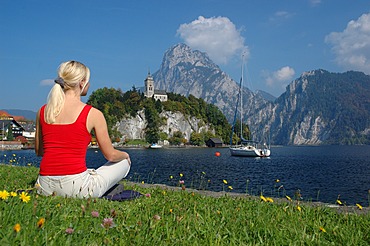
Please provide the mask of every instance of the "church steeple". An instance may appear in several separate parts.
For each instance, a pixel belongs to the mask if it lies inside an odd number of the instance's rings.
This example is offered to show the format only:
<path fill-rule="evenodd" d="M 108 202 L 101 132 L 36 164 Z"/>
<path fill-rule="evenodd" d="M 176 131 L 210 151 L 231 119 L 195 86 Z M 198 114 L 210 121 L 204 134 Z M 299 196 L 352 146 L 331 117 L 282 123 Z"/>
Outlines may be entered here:
<path fill-rule="evenodd" d="M 147 97 L 152 97 L 154 94 L 154 82 L 153 78 L 150 73 L 150 70 L 148 70 L 148 74 L 147 77 L 144 82 L 145 82 L 145 93 Z"/>
<path fill-rule="evenodd" d="M 167 101 L 168 99 L 168 97 L 166 91 L 162 90 L 155 90 L 154 87 L 154 79 L 150 72 L 150 69 L 148 69 L 148 74 L 145 80 L 143 81 L 145 82 L 144 95 L 145 97 L 154 98 L 155 100 L 159 100 L 163 102 Z"/>

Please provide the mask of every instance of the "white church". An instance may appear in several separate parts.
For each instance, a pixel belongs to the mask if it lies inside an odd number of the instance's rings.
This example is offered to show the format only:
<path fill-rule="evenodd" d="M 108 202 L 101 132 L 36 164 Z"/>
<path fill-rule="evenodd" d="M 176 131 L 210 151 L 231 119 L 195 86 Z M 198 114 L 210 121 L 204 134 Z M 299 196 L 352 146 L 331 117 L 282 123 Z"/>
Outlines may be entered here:
<path fill-rule="evenodd" d="M 144 95 L 146 97 L 154 97 L 155 100 L 159 100 L 162 102 L 164 102 L 168 100 L 168 97 L 166 91 L 162 90 L 155 90 L 154 87 L 154 80 L 149 71 L 148 74 L 145 80 L 143 81 L 145 82 Z"/>

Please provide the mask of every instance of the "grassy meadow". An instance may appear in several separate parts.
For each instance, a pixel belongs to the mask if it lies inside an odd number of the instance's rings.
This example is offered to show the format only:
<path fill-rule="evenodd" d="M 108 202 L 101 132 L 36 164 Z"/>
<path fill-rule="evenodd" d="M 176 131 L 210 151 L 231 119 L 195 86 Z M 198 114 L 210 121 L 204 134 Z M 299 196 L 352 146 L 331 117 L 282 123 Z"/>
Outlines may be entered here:
<path fill-rule="evenodd" d="M 123 181 L 125 188 L 141 192 L 144 196 L 130 201 L 118 202 L 92 198 L 88 199 L 65 198 L 53 196 L 47 197 L 37 195 L 33 188 L 38 171 L 36 167 L 20 167 L 9 165 L 0 165 L 0 245 L 370 245 L 370 217 L 368 208 L 342 208 L 341 212 L 328 207 L 299 202 L 292 199 L 277 199 L 268 197 L 232 196 L 232 193 L 222 192 L 217 195 L 210 195 L 186 188 L 186 183 L 179 182 L 177 188 L 152 185 L 143 185 Z M 23 193 L 18 190 L 30 190 Z"/>

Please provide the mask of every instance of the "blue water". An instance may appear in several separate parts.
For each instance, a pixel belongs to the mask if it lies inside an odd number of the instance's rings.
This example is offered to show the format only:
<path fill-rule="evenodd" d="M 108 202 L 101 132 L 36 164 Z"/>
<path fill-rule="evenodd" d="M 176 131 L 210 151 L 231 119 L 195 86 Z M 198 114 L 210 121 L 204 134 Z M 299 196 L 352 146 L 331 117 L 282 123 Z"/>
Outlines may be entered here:
<path fill-rule="evenodd" d="M 370 193 L 370 146 L 290 146 L 286 147 L 273 147 L 271 158 L 247 158 L 230 156 L 228 148 L 198 148 L 148 149 L 125 149 L 131 156 L 132 166 L 128 179 L 137 182 L 170 184 L 177 186 L 179 179 L 184 180 L 186 187 L 216 191 L 226 191 L 244 193 L 255 195 L 263 194 L 266 196 L 281 197 L 288 194 L 292 198 L 299 192 L 304 200 L 320 201 L 334 204 L 339 195 L 341 201 L 349 205 L 359 203 L 365 206 L 369 206 Z M 9 163 L 11 159 L 14 165 L 28 165 L 39 166 L 40 158 L 35 156 L 33 150 L 23 150 L 19 151 L 0 151 L 0 163 Z M 88 166 L 96 168 L 106 162 L 101 153 L 102 152 L 90 149 L 87 158 Z M 222 154 L 218 157 L 214 155 L 216 151 Z M 227 180 L 228 185 L 224 184 L 223 180 Z M 228 186 L 232 186 L 233 190 L 229 190 Z"/>

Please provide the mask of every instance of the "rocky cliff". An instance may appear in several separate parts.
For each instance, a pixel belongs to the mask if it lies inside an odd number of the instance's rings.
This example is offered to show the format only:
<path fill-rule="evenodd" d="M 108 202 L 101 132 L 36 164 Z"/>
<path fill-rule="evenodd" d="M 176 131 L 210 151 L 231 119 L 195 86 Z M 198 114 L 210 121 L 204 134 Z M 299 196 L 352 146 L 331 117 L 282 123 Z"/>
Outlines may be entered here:
<path fill-rule="evenodd" d="M 172 136 L 173 132 L 180 131 L 184 134 L 185 139 L 190 140 L 190 136 L 193 131 L 199 133 L 203 131 L 210 131 L 214 134 L 214 130 L 209 125 L 205 124 L 202 120 L 195 117 L 185 116 L 182 113 L 176 112 L 163 111 L 159 116 L 166 121 L 160 128 L 160 131 L 165 132 L 168 136 Z M 123 134 L 123 138 L 132 139 L 145 139 L 145 128 L 147 123 L 145 117 L 144 111 L 142 110 L 134 117 L 127 116 L 122 119 L 117 125 L 118 130 Z"/>

